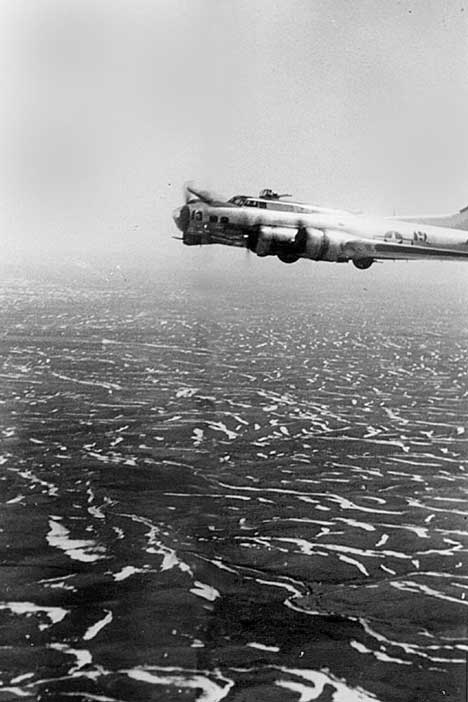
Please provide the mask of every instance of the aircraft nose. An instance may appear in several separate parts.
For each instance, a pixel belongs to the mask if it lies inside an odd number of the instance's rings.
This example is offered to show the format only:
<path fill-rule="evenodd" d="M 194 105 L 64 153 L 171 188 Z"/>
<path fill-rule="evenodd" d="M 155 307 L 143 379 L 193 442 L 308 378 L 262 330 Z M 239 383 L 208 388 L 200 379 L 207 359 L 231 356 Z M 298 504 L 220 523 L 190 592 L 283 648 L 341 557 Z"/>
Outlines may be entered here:
<path fill-rule="evenodd" d="M 179 230 L 185 233 L 189 225 L 190 217 L 190 209 L 186 204 L 184 206 L 177 208 L 173 211 L 173 218 L 175 223 Z"/>

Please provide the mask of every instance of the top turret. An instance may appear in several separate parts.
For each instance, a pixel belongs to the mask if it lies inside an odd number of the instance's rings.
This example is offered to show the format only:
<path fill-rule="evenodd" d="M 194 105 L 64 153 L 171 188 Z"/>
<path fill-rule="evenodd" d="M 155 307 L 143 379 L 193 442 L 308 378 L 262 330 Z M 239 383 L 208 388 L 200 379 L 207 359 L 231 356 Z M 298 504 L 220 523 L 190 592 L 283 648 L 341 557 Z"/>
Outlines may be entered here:
<path fill-rule="evenodd" d="M 267 200 L 278 200 L 283 197 L 291 197 L 291 195 L 289 194 L 283 193 L 285 194 L 279 194 L 272 190 L 272 189 L 267 188 L 262 190 L 261 190 L 259 194 L 259 198 Z"/>

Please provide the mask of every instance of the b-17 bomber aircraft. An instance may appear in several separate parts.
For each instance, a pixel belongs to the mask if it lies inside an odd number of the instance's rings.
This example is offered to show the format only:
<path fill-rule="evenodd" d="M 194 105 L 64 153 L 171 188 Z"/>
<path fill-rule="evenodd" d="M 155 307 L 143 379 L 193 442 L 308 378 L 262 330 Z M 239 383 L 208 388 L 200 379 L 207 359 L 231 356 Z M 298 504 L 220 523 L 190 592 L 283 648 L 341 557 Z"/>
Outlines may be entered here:
<path fill-rule="evenodd" d="M 221 244 L 246 248 L 260 256 L 276 256 L 284 263 L 293 263 L 302 258 L 318 261 L 341 262 L 351 261 L 359 269 L 367 269 L 378 259 L 401 260 L 434 258 L 451 260 L 468 259 L 468 206 L 454 215 L 397 217 L 373 217 L 349 211 L 332 209 L 291 201 L 269 189 L 262 190 L 258 197 L 238 195 L 227 201 L 210 192 L 185 184 L 185 204 L 174 211 L 173 218 L 182 235 L 181 239 L 185 245 Z"/>

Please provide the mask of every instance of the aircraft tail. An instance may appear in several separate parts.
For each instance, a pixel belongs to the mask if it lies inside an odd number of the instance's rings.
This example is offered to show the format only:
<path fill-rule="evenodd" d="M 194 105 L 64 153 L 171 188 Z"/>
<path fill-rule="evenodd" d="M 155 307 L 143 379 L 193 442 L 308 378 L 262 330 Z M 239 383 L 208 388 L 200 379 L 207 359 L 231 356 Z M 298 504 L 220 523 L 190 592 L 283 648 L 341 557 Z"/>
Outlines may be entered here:
<path fill-rule="evenodd" d="M 468 205 L 463 208 L 457 213 L 449 215 L 436 215 L 400 217 L 395 218 L 405 221 L 450 228 L 468 231 Z"/>

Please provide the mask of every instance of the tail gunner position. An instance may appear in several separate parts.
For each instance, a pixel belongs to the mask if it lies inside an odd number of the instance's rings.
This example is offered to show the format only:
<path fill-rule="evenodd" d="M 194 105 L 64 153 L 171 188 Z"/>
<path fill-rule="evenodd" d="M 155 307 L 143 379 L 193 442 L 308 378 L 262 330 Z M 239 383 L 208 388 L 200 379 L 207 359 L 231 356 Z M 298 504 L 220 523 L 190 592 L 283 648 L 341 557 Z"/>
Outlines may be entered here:
<path fill-rule="evenodd" d="M 455 215 L 377 218 L 342 210 L 331 209 L 282 199 L 291 196 L 279 195 L 269 189 L 262 190 L 258 197 L 236 196 L 227 201 L 211 193 L 185 184 L 185 204 L 174 211 L 173 218 L 182 235 L 181 240 L 187 245 L 221 244 L 246 248 L 261 256 L 277 256 L 283 263 L 293 263 L 302 258 L 335 262 L 352 262 L 358 269 L 367 269 L 378 259 L 396 260 L 433 258 L 454 260 L 468 258 L 468 206 Z"/>

